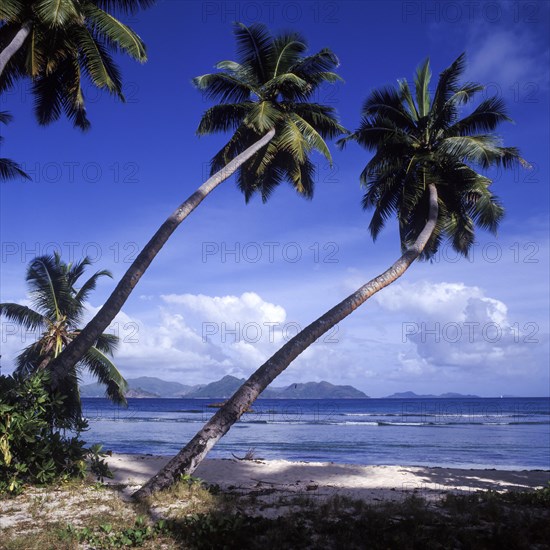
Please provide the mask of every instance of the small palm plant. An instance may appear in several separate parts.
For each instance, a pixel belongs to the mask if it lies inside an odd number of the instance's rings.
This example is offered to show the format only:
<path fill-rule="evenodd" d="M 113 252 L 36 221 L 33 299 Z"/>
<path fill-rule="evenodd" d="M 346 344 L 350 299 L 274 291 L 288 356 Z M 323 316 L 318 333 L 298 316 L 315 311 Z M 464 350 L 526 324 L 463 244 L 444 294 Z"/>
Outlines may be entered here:
<path fill-rule="evenodd" d="M 71 264 L 65 264 L 57 253 L 53 256 L 40 256 L 31 261 L 27 269 L 26 279 L 33 308 L 14 303 L 0 303 L 0 314 L 19 325 L 27 331 L 41 331 L 40 336 L 17 356 L 15 374 L 27 378 L 39 370 L 48 369 L 50 361 L 59 355 L 67 344 L 78 335 L 88 296 L 95 288 L 99 277 L 112 276 L 107 270 L 98 271 L 83 283 L 79 290 L 74 287 L 91 263 L 88 257 L 81 261 Z M 126 404 L 125 393 L 128 385 L 109 357 L 113 355 L 119 338 L 111 334 L 101 334 L 76 365 L 59 382 L 58 391 L 66 396 L 65 405 L 69 418 L 78 419 L 81 413 L 79 389 L 79 377 L 82 367 L 86 369 L 101 383 L 106 386 L 106 396 L 118 404 Z"/>
<path fill-rule="evenodd" d="M 52 365 L 54 383 L 57 375 L 62 376 L 113 320 L 150 264 L 183 220 L 220 184 L 238 170 L 238 183 L 247 200 L 257 191 L 265 201 L 277 185 L 287 179 L 302 196 L 312 197 L 314 184 L 314 167 L 308 157 L 313 150 L 319 150 L 330 163 L 331 156 L 323 139 L 338 135 L 346 130 L 338 124 L 333 107 L 310 102 L 312 95 L 323 82 L 334 83 L 338 78 L 330 69 L 337 67 L 337 58 L 327 48 L 311 56 L 302 56 L 306 49 L 306 42 L 300 35 L 292 33 L 273 38 L 262 25 L 245 26 L 237 23 L 235 31 L 240 58 L 239 62 L 223 61 L 217 65 L 221 72 L 199 76 L 193 81 L 207 96 L 219 99 L 221 103 L 207 110 L 198 127 L 199 134 L 235 129 L 230 140 L 212 160 L 213 175 L 169 216 L 139 254 L 98 313 Z"/>
<path fill-rule="evenodd" d="M 0 9 L 0 20 L 4 24 L 0 28 L 0 93 L 12 87 L 17 79 L 28 77 L 32 80 L 36 115 L 40 124 L 48 124 L 58 119 L 63 111 L 76 127 L 86 130 L 90 125 L 86 112 L 82 81 L 83 76 L 87 76 L 95 86 L 106 90 L 124 100 L 120 72 L 112 56 L 112 52 L 122 51 L 140 63 L 147 60 L 144 43 L 134 31 L 105 10 L 112 10 L 131 13 L 154 4 L 155 0 L 42 0 L 3 0 Z"/>
<path fill-rule="evenodd" d="M 219 439 L 223 437 L 259 395 L 295 359 L 320 337 L 345 318 L 376 293 L 400 278 L 416 259 L 432 257 L 445 237 L 459 253 L 466 255 L 473 244 L 475 224 L 495 232 L 504 211 L 489 189 L 491 181 L 477 170 L 497 165 L 507 168 L 518 162 L 526 164 L 515 147 L 502 147 L 498 138 L 491 133 L 501 122 L 509 120 L 501 100 L 492 98 L 482 101 L 470 115 L 460 119 L 458 109 L 484 88 L 480 85 L 469 83 L 460 86 L 459 79 L 464 69 L 464 54 L 457 60 L 441 73 L 433 98 L 429 93 L 430 72 L 428 60 L 417 71 L 415 81 L 416 103 L 405 80 L 400 82 L 397 89 L 388 87 L 373 91 L 364 103 L 360 128 L 342 141 L 354 140 L 375 154 L 359 176 L 366 190 L 363 202 L 365 208 L 375 207 L 369 230 L 375 239 L 390 216 L 395 215 L 399 225 L 402 255 L 391 267 L 364 285 L 293 337 L 258 369 L 217 412 L 178 454 L 135 494 L 140 498 L 171 485 L 180 475 L 192 473 Z"/>

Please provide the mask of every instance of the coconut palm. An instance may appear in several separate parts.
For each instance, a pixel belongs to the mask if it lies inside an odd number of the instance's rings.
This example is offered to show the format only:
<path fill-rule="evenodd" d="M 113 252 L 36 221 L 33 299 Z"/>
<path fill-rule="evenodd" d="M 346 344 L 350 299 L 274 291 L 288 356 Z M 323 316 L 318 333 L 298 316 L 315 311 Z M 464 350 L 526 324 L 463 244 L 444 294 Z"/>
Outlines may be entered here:
<path fill-rule="evenodd" d="M 342 142 L 354 140 L 374 154 L 360 175 L 366 190 L 362 204 L 366 209 L 375 208 L 369 229 L 374 240 L 389 218 L 395 216 L 399 224 L 402 255 L 391 267 L 367 283 L 308 326 L 288 342 L 259 368 L 171 461 L 135 494 L 139 498 L 170 485 L 182 474 L 191 474 L 213 446 L 241 416 L 264 389 L 297 357 L 321 336 L 349 315 L 373 295 L 399 278 L 417 258 L 431 258 L 445 238 L 461 254 L 466 255 L 473 244 L 475 225 L 495 232 L 503 213 L 502 207 L 489 189 L 491 180 L 477 172 L 494 165 L 508 167 L 516 162 L 524 162 L 515 148 L 502 147 L 498 138 L 491 133 L 501 122 L 509 120 L 501 100 L 494 98 L 483 100 L 472 113 L 460 120 L 458 107 L 469 102 L 483 87 L 477 84 L 458 84 L 464 69 L 464 54 L 442 72 L 433 97 L 429 93 L 430 71 L 428 60 L 418 68 L 415 79 L 415 100 L 406 81 L 401 81 L 397 88 L 388 87 L 373 91 L 363 105 L 360 127 Z"/>
<path fill-rule="evenodd" d="M 147 60 L 144 43 L 135 32 L 110 14 L 108 10 L 132 13 L 152 5 L 155 0 L 44 0 L 3 0 L 0 10 L 0 20 L 4 24 L 0 28 L 0 92 L 10 88 L 20 78 L 29 77 L 32 81 L 32 91 L 35 98 L 35 113 L 40 124 L 48 124 L 58 119 L 63 111 L 76 127 L 86 130 L 90 124 L 86 114 L 84 95 L 82 89 L 82 79 L 84 75 L 97 87 L 107 90 L 123 100 L 121 75 L 110 52 L 122 51 L 140 62 Z"/>
<path fill-rule="evenodd" d="M 334 108 L 308 101 L 323 82 L 333 83 L 339 78 L 327 69 L 337 67 L 338 60 L 327 48 L 311 56 L 302 56 L 307 47 L 304 39 L 297 34 L 286 34 L 273 38 L 262 25 L 256 24 L 249 27 L 237 23 L 235 30 L 240 62 L 224 61 L 218 64 L 219 72 L 196 77 L 194 84 L 209 97 L 219 99 L 221 103 L 207 110 L 202 117 L 197 131 L 199 135 L 233 129 L 234 133 L 226 145 L 212 160 L 212 171 L 217 171 L 166 220 L 136 258 L 102 308 L 53 365 L 54 375 L 62 376 L 111 322 L 120 310 L 144 272 L 178 226 L 217 186 L 238 170 L 238 183 L 247 200 L 257 191 L 265 201 L 279 183 L 287 179 L 300 194 L 308 198 L 312 196 L 314 167 L 308 156 L 314 149 L 321 152 L 330 163 L 331 158 L 324 139 L 341 134 L 345 130 L 337 123 Z"/>
<path fill-rule="evenodd" d="M 311 56 L 301 57 L 307 48 L 305 39 L 299 33 L 286 33 L 273 39 L 263 25 L 256 24 L 249 27 L 238 23 L 235 30 L 240 61 L 222 61 L 215 66 L 221 71 L 194 78 L 194 84 L 208 96 L 221 102 L 205 112 L 197 130 L 199 135 L 222 132 L 232 129 L 234 133 L 228 142 L 213 158 L 211 164 L 212 173 L 221 169 L 233 158 L 255 142 L 270 129 L 275 128 L 275 135 L 262 153 L 249 159 L 238 169 L 237 182 L 247 201 L 257 191 L 265 202 L 275 187 L 285 180 L 291 183 L 299 194 L 311 198 L 314 190 L 314 166 L 309 157 L 312 150 L 317 150 L 332 164 L 332 158 L 324 139 L 341 135 L 345 130 L 336 120 L 334 108 L 310 101 L 320 86 L 342 80 L 331 70 L 338 66 L 338 58 L 327 48 Z"/>
<path fill-rule="evenodd" d="M 31 179 L 29 175 L 13 160 L 6 158 L 0 158 L 0 182 L 19 177 L 27 179 Z M 0 111 L 0 124 L 8 124 L 12 120 L 12 116 L 7 111 Z M 0 136 L 0 147 L 3 141 L 3 136 Z"/>
<path fill-rule="evenodd" d="M 17 356 L 15 373 L 26 378 L 42 368 L 47 368 L 50 359 L 58 356 L 66 345 L 78 335 L 88 296 L 95 288 L 99 278 L 105 276 L 111 277 L 110 273 L 104 270 L 96 272 L 76 290 L 75 286 L 91 263 L 88 257 L 79 262 L 67 264 L 62 261 L 58 253 L 53 256 L 40 256 L 31 261 L 27 270 L 26 279 L 33 308 L 15 303 L 0 303 L 0 313 L 9 320 L 18 323 L 26 331 L 41 331 L 40 336 Z M 126 404 L 125 393 L 128 385 L 109 357 L 113 354 L 119 338 L 111 334 L 101 334 L 85 353 L 80 361 L 59 381 L 58 390 L 67 397 L 64 406 L 72 419 L 79 419 L 81 411 L 78 384 L 79 376 L 83 368 L 87 369 L 98 381 L 106 386 L 106 396 L 117 404 Z"/>

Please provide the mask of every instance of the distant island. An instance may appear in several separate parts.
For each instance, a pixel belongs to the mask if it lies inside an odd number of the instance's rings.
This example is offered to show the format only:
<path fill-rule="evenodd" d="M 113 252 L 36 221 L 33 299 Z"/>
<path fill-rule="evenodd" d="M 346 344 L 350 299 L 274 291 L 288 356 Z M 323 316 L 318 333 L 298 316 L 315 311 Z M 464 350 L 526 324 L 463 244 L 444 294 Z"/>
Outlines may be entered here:
<path fill-rule="evenodd" d="M 470 394 L 465 394 L 455 393 L 451 392 L 438 395 L 429 394 L 425 394 L 419 395 L 410 391 L 406 391 L 408 392 L 395 393 L 386 397 L 388 399 L 414 399 L 437 398 L 479 398 L 479 396 Z"/>
<path fill-rule="evenodd" d="M 127 380 L 129 387 L 126 393 L 126 398 L 214 398 L 225 399 L 231 397 L 240 386 L 245 382 L 244 378 L 240 379 L 229 374 L 220 379 L 208 384 L 186 385 L 173 381 L 168 381 L 155 377 L 145 377 L 131 378 Z M 284 387 L 277 387 L 269 386 L 259 397 L 266 399 L 371 399 L 368 395 L 350 385 L 335 385 L 325 381 L 319 382 L 294 383 Z M 476 395 L 455 393 L 451 392 L 438 395 L 428 394 L 417 394 L 411 391 L 406 391 L 386 396 L 385 399 L 419 399 L 442 398 L 480 398 Z M 82 397 L 105 397 L 105 387 L 99 384 L 94 383 L 80 387 Z"/>
<path fill-rule="evenodd" d="M 126 398 L 230 398 L 246 380 L 227 375 L 221 379 L 211 383 L 191 386 L 172 381 L 167 381 L 154 377 L 141 377 L 127 380 L 129 388 L 126 394 Z M 334 385 L 325 381 L 319 382 L 296 383 L 283 387 L 268 387 L 259 397 L 266 399 L 366 399 L 370 398 L 365 393 L 349 385 Z M 82 397 L 105 397 L 105 386 L 95 383 L 81 386 L 80 391 Z"/>

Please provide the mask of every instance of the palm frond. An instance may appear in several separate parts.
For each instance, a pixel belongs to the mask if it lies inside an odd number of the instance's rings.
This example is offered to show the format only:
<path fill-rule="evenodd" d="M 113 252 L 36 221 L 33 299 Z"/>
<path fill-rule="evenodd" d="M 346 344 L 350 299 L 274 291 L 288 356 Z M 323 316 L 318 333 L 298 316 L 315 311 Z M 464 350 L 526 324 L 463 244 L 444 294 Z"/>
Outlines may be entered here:
<path fill-rule="evenodd" d="M 72 21 L 76 20 L 80 15 L 76 7 L 78 5 L 72 0 L 34 0 L 33 9 L 42 24 L 48 27 L 61 27 L 66 25 Z"/>
<path fill-rule="evenodd" d="M 116 12 L 119 11 L 128 14 L 134 14 L 141 10 L 149 8 L 155 5 L 158 0 L 93 0 L 94 3 L 100 8 L 106 11 L 112 11 Z"/>
<path fill-rule="evenodd" d="M 111 278 L 112 278 L 111 272 L 107 270 L 102 270 L 97 272 L 86 281 L 78 291 L 74 297 L 74 300 L 80 304 L 84 304 L 87 299 L 89 295 L 96 287 L 98 279 L 105 276 Z M 73 286 L 76 284 L 76 278 L 74 282 L 70 285 Z"/>
<path fill-rule="evenodd" d="M 197 135 L 204 135 L 219 132 L 225 132 L 229 130 L 234 130 L 243 123 L 249 112 L 252 105 L 250 102 L 232 104 L 226 103 L 215 105 L 207 110 L 203 115 L 196 131 Z"/>
<path fill-rule="evenodd" d="M 24 10 L 25 5 L 23 0 L 3 0 L 0 6 L 0 20 L 9 22 L 13 22 L 13 21 L 21 23 L 20 17 Z"/>
<path fill-rule="evenodd" d="M 223 103 L 240 103 L 249 99 L 254 90 L 249 84 L 244 82 L 229 74 L 223 73 L 212 73 L 195 77 L 192 82 L 199 89 L 203 92 L 208 99 L 213 99 L 221 101 Z"/>
<path fill-rule="evenodd" d="M 304 119 L 296 114 L 291 114 L 291 118 L 296 125 L 307 142 L 310 150 L 316 149 L 326 158 L 332 167 L 332 157 L 327 145 L 319 133 L 315 129 L 315 128 Z"/>
<path fill-rule="evenodd" d="M 270 71 L 270 67 L 274 61 L 273 56 L 272 39 L 267 29 L 263 24 L 257 23 L 247 26 L 241 23 L 235 23 L 234 34 L 236 38 L 238 56 L 242 65 L 249 66 L 259 82 L 264 82 L 271 77 Z"/>
<path fill-rule="evenodd" d="M 35 115 L 40 125 L 47 125 L 59 119 L 62 111 L 62 83 L 60 82 L 59 73 L 55 73 L 47 75 L 41 76 L 33 81 L 32 90 L 34 98 L 34 107 Z"/>
<path fill-rule="evenodd" d="M 305 52 L 307 48 L 307 44 L 304 38 L 299 33 L 291 33 L 278 36 L 273 40 L 274 56 L 275 56 L 272 78 L 275 78 L 281 74 L 292 72 L 290 69 L 300 58 L 301 54 Z"/>
<path fill-rule="evenodd" d="M 288 105 L 287 110 L 292 113 L 294 113 L 306 121 L 325 139 L 332 139 L 340 135 L 348 132 L 343 126 L 338 123 L 334 107 L 313 103 L 295 103 Z"/>
<path fill-rule="evenodd" d="M 10 320 L 22 326 L 26 330 L 34 330 L 45 327 L 46 321 L 43 315 L 29 308 L 29 307 L 14 303 L 0 303 L 0 314 Z"/>
<path fill-rule="evenodd" d="M 418 67 L 415 77 L 416 103 L 420 118 L 421 118 L 427 115 L 430 109 L 431 98 L 429 92 L 429 85 L 431 78 L 430 62 L 428 57 L 421 66 Z"/>
<path fill-rule="evenodd" d="M 505 121 L 512 121 L 507 115 L 504 102 L 501 98 L 491 97 L 481 102 L 471 114 L 463 118 L 448 129 L 447 135 L 452 136 L 463 136 L 479 132 L 491 132 L 496 129 L 499 124 Z"/>
<path fill-rule="evenodd" d="M 404 101 L 409 115 L 414 122 L 417 122 L 420 117 L 416 106 L 414 102 L 410 88 L 406 79 L 398 80 L 399 91 L 402 101 Z"/>
<path fill-rule="evenodd" d="M 91 347 L 81 360 L 81 364 L 96 378 L 98 382 L 106 386 L 106 394 L 114 403 L 125 405 L 126 403 L 125 393 L 128 386 L 126 381 L 116 367 L 104 353 L 95 347 Z"/>
<path fill-rule="evenodd" d="M 262 134 L 270 130 L 276 126 L 278 122 L 282 120 L 283 115 L 279 109 L 270 101 L 263 101 L 253 104 L 250 108 L 244 123 L 258 133 Z"/>
<path fill-rule="evenodd" d="M 23 170 L 19 164 L 12 160 L 7 158 L 0 158 L 0 181 L 5 181 L 13 179 L 20 177 L 29 180 L 33 179 Z"/>
<path fill-rule="evenodd" d="M 466 58 L 465 53 L 462 53 L 450 66 L 441 72 L 434 96 L 433 111 L 437 113 L 441 111 L 450 98 L 456 91 L 458 87 L 460 78 L 464 72 L 466 64 Z"/>
<path fill-rule="evenodd" d="M 142 63 L 147 61 L 147 57 L 145 45 L 139 36 L 130 28 L 108 13 L 91 3 L 86 3 L 82 9 L 92 27 L 96 31 L 103 36 L 107 37 L 110 43 L 115 45 L 134 59 Z"/>
<path fill-rule="evenodd" d="M 82 60 L 84 69 L 91 79 L 95 86 L 99 88 L 106 88 L 110 92 L 116 94 L 122 100 L 124 99 L 122 93 L 122 84 L 119 70 L 104 45 L 85 28 L 79 27 L 74 30 L 78 40 L 82 53 Z"/>
<path fill-rule="evenodd" d="M 105 333 L 99 336 L 95 344 L 95 347 L 102 352 L 111 355 L 113 355 L 117 348 L 119 344 L 120 340 L 116 335 Z"/>

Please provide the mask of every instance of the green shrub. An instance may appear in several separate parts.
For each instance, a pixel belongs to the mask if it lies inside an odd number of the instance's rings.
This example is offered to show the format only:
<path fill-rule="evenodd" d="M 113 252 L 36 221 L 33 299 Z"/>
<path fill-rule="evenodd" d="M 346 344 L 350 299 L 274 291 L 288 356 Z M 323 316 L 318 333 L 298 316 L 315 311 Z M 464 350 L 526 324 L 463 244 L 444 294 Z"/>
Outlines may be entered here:
<path fill-rule="evenodd" d="M 85 443 L 80 436 L 81 432 L 87 428 L 87 423 L 84 419 L 74 420 L 67 419 L 63 414 L 63 396 L 50 393 L 48 389 L 48 375 L 43 371 L 25 379 L 15 376 L 0 376 L 0 493 L 20 494 L 25 483 L 45 484 L 73 477 L 84 477 L 86 470 L 85 458 L 89 451 L 84 447 Z"/>
<path fill-rule="evenodd" d="M 99 529 L 93 529 L 86 527 L 78 529 L 69 524 L 66 530 L 67 535 L 81 543 L 89 543 L 93 548 L 104 549 L 127 547 L 138 547 L 148 540 L 153 539 L 158 535 L 166 531 L 166 522 L 161 520 L 151 526 L 147 525 L 144 517 L 138 516 L 135 521 L 134 526 L 121 530 L 114 529 L 112 523 L 106 523 L 99 526 Z"/>

